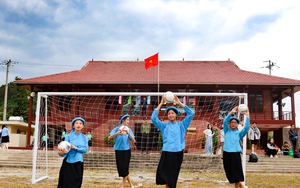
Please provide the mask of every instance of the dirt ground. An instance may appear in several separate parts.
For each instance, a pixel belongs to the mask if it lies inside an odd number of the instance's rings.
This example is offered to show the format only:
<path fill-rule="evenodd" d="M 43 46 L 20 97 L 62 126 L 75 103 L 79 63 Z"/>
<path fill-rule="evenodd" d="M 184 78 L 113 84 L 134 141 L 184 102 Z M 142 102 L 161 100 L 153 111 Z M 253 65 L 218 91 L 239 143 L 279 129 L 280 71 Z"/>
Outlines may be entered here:
<path fill-rule="evenodd" d="M 2 166 L 0 173 L 0 187 L 11 188 L 54 188 L 57 186 L 59 169 L 49 169 L 48 173 L 50 177 L 46 179 L 34 184 L 31 183 L 32 170 L 28 168 L 3 168 Z M 198 171 L 200 172 L 181 171 L 177 185 L 178 188 L 229 188 L 233 188 L 234 185 L 228 183 L 224 173 L 220 172 Z M 294 188 L 299 187 L 300 181 L 300 173 L 287 173 L 283 174 L 269 173 L 246 173 L 246 185 L 250 188 L 264 188 L 285 187 Z M 122 179 L 117 174 L 117 170 L 106 171 L 108 170 L 85 170 L 84 175 L 82 188 L 116 188 L 121 187 Z M 164 185 L 155 185 L 155 171 L 131 171 L 130 175 L 135 187 L 136 188 L 164 188 Z M 128 183 L 126 187 L 130 187 Z"/>

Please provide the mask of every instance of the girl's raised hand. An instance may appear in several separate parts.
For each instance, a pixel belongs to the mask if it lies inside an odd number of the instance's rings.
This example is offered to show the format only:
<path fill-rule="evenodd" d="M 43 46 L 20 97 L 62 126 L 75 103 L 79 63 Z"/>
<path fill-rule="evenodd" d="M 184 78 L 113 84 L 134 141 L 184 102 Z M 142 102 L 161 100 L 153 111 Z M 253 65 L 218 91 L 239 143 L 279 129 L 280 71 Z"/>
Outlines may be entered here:
<path fill-rule="evenodd" d="M 160 103 L 160 105 L 163 105 L 165 101 L 164 96 L 165 95 L 162 95 Z"/>
<path fill-rule="evenodd" d="M 231 110 L 230 115 L 233 115 L 237 113 L 238 107 L 237 105 L 236 107 L 235 107 Z"/>
<path fill-rule="evenodd" d="M 174 103 L 179 104 L 180 102 L 179 98 L 174 94 Z"/>

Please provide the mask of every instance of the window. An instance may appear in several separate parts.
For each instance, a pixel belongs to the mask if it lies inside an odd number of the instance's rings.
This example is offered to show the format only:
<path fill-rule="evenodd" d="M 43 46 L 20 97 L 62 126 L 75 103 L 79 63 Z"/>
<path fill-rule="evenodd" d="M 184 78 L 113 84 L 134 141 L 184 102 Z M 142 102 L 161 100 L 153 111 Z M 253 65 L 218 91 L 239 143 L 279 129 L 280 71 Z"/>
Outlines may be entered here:
<path fill-rule="evenodd" d="M 261 91 L 252 91 L 254 92 L 249 92 L 249 103 L 248 105 L 250 112 L 257 113 L 262 113 L 263 111 L 263 92 Z"/>
<path fill-rule="evenodd" d="M 113 110 L 117 111 L 119 107 L 118 101 L 107 101 L 105 106 L 105 110 Z"/>
<path fill-rule="evenodd" d="M 64 96 L 59 96 L 58 103 L 58 109 L 61 111 L 63 111 L 63 106 Z"/>

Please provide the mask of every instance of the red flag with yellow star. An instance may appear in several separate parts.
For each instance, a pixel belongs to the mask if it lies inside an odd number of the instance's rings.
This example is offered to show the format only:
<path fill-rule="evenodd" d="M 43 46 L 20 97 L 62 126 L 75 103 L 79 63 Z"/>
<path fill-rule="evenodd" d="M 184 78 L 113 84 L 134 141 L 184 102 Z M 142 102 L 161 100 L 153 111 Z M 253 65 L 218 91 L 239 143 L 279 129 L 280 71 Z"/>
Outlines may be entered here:
<path fill-rule="evenodd" d="M 145 68 L 147 69 L 153 66 L 157 66 L 158 64 L 158 53 L 155 54 L 149 57 L 144 60 L 145 62 Z"/>

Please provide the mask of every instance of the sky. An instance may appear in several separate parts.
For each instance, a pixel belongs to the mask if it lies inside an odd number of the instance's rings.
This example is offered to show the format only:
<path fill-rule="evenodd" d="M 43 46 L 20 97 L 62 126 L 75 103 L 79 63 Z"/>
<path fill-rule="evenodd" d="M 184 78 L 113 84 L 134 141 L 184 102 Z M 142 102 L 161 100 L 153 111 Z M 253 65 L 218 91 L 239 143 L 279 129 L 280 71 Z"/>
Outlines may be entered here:
<path fill-rule="evenodd" d="M 6 64 L 8 60 L 12 60 L 12 65 L 9 69 L 8 82 L 14 81 L 15 76 L 25 79 L 81 69 L 89 60 L 121 60 L 128 61 L 143 60 L 159 51 L 159 60 L 220 60 L 232 60 L 243 70 L 300 80 L 300 64 L 299 59 L 300 29 L 299 25 L 300 11 L 300 0 L 283 1 L 277 0 L 243 0 L 137 0 L 29 0 L 0 0 L 0 85 L 4 85 L 6 80 Z M 300 114 L 300 94 L 296 93 L 296 112 Z M 269 62 L 273 63 L 272 70 L 268 68 Z M 285 108 L 289 108 L 288 104 Z"/>

